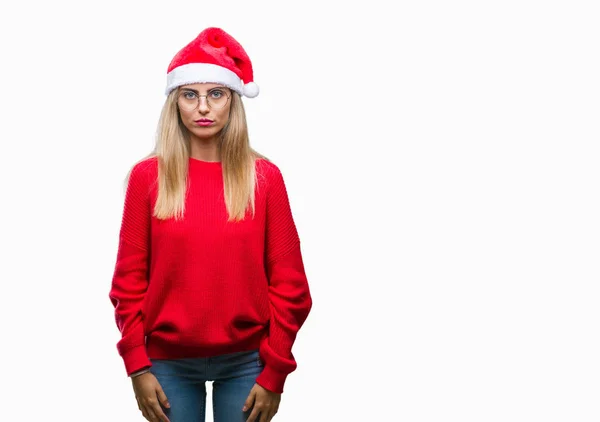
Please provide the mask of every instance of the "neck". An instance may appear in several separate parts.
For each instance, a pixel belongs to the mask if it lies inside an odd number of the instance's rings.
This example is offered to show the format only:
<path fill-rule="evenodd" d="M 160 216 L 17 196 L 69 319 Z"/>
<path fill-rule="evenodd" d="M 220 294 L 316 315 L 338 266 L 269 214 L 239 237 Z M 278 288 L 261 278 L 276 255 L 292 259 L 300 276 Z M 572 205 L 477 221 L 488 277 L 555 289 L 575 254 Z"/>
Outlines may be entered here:
<path fill-rule="evenodd" d="M 190 156 L 195 159 L 199 160 L 204 161 L 214 162 L 221 161 L 220 154 L 220 150 L 218 144 L 218 140 L 214 138 L 208 139 L 197 139 L 192 138 L 190 141 Z"/>

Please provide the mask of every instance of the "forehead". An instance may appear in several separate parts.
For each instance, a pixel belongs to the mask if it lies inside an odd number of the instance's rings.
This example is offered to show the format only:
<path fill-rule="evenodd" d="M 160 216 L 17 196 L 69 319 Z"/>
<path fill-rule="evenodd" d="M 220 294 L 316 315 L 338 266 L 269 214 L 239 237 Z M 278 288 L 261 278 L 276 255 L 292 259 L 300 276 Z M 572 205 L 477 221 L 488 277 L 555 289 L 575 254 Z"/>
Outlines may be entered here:
<path fill-rule="evenodd" d="M 192 89 L 198 91 L 207 91 L 214 88 L 220 87 L 225 88 L 223 85 L 215 83 L 195 83 L 191 84 L 188 84 L 180 86 L 180 89 Z"/>

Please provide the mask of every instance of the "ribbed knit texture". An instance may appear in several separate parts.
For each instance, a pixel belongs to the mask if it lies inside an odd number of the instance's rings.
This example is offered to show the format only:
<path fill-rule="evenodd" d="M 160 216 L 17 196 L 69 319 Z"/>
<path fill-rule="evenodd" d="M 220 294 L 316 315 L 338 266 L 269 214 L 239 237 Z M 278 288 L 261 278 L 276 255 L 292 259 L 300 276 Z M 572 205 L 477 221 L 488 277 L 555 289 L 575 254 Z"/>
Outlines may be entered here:
<path fill-rule="evenodd" d="M 169 359 L 212 356 L 258 348 L 265 365 L 256 382 L 268 390 L 282 393 L 286 377 L 298 367 L 291 350 L 298 331 L 306 319 L 313 304 L 303 264 L 299 238 L 293 218 L 283 177 L 277 165 L 262 159 L 257 161 L 256 213 L 253 220 L 250 210 L 242 222 L 228 222 L 224 199 L 222 169 L 221 163 L 189 159 L 189 181 L 184 220 L 159 220 L 151 216 L 157 193 L 157 160 L 154 156 L 139 163 L 132 169 L 125 197 L 115 270 L 109 296 L 115 308 L 116 323 L 123 336 L 117 345 L 128 375 L 152 364 L 149 359 Z"/>

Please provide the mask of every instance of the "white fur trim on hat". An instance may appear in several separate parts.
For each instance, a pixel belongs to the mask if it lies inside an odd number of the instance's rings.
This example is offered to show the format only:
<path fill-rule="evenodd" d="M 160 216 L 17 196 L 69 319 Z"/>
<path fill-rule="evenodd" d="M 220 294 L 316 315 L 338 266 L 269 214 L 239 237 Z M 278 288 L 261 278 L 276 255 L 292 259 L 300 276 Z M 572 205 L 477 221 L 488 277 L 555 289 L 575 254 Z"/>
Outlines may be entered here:
<path fill-rule="evenodd" d="M 212 64 L 204 63 L 191 63 L 177 67 L 167 74 L 167 84 L 165 92 L 167 95 L 175 88 L 182 85 L 197 83 L 218 83 L 228 87 L 241 95 L 245 95 L 246 88 L 244 87 L 240 78 L 232 71 L 224 67 Z M 258 93 L 258 88 L 256 88 L 256 96 Z"/>

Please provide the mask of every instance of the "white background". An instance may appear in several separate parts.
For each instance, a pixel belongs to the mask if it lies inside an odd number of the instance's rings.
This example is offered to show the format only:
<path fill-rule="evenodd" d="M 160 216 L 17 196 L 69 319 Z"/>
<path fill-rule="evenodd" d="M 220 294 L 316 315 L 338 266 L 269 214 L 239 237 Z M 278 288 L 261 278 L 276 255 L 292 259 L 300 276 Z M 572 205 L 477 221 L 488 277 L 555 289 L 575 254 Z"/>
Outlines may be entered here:
<path fill-rule="evenodd" d="M 2 421 L 143 421 L 115 345 L 119 338 L 108 293 L 115 261 L 126 173 L 132 164 L 151 150 L 169 63 L 174 54 L 207 26 L 220 26 L 240 41 L 253 61 L 260 96 L 245 100 L 252 146 L 272 159 L 283 171 L 300 235 L 314 306 L 293 347 L 299 368 L 289 376 L 276 421 L 381 421 L 434 422 L 599 421 L 600 382 L 598 257 L 600 252 L 599 149 L 600 74 L 598 9 L 593 1 L 481 1 L 343 2 L 311 1 L 274 3 L 217 1 L 113 2 L 14 2 L 1 8 L 0 270 Z"/>

